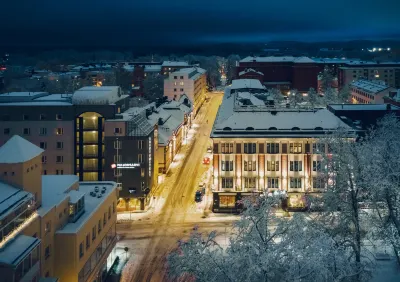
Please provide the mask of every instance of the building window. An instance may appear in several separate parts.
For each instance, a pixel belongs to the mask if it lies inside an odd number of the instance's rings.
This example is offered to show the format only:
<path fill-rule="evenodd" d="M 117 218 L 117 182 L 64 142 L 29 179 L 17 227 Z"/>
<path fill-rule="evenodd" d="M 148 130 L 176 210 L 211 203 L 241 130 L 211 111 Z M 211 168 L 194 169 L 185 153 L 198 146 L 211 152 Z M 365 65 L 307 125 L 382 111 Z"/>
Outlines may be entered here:
<path fill-rule="evenodd" d="M 10 133 L 10 128 L 4 128 L 3 132 L 5 136 L 6 135 L 9 135 Z"/>
<path fill-rule="evenodd" d="M 45 250 L 45 259 L 48 259 L 50 256 L 50 245 L 46 247 Z"/>
<path fill-rule="evenodd" d="M 92 229 L 92 240 L 93 242 L 96 238 L 96 227 L 95 225 Z"/>
<path fill-rule="evenodd" d="M 257 178 L 255 177 L 250 177 L 252 178 L 246 177 L 245 176 L 244 181 L 245 188 L 256 188 L 256 182 Z"/>
<path fill-rule="evenodd" d="M 114 155 L 114 163 L 121 163 L 122 157 L 121 155 Z"/>
<path fill-rule="evenodd" d="M 98 220 L 98 233 L 99 235 L 102 229 L 101 220 Z"/>
<path fill-rule="evenodd" d="M 267 180 L 267 187 L 271 189 L 279 189 L 279 178 L 272 178 L 268 177 Z"/>
<path fill-rule="evenodd" d="M 104 213 L 103 220 L 103 226 L 105 226 L 107 222 L 106 215 L 106 213 Z"/>
<path fill-rule="evenodd" d="M 81 242 L 79 246 L 79 258 L 82 258 L 84 255 L 84 251 L 83 242 Z"/>
<path fill-rule="evenodd" d="M 256 143 L 245 143 L 244 146 L 244 153 L 248 154 L 252 154 L 256 153 Z"/>
<path fill-rule="evenodd" d="M 117 134 L 122 134 L 122 128 L 114 128 L 114 133 Z"/>
<path fill-rule="evenodd" d="M 182 82 L 178 83 L 182 86 L 184 85 L 184 82 Z"/>
<path fill-rule="evenodd" d="M 244 171 L 256 171 L 256 161 L 244 161 Z"/>
<path fill-rule="evenodd" d="M 29 120 L 29 116 L 25 114 L 23 116 L 23 120 Z"/>
<path fill-rule="evenodd" d="M 49 233 L 51 230 L 51 221 L 47 221 L 49 222 L 46 222 L 45 229 L 45 234 Z"/>
<path fill-rule="evenodd" d="M 141 190 L 144 191 L 145 187 L 145 183 L 143 180 L 141 183 Z"/>
<path fill-rule="evenodd" d="M 87 250 L 90 246 L 90 234 L 89 232 L 86 236 L 86 248 Z"/>
<path fill-rule="evenodd" d="M 290 178 L 290 188 L 297 189 L 303 188 L 302 187 L 302 183 L 301 178 Z"/>
<path fill-rule="evenodd" d="M 184 79 L 184 77 L 182 76 L 180 76 L 180 79 Z"/>
<path fill-rule="evenodd" d="M 108 211 L 108 219 L 111 219 L 111 206 L 109 206 Z"/>
<path fill-rule="evenodd" d="M 174 76 L 174 79 L 177 79 L 177 76 Z"/>
<path fill-rule="evenodd" d="M 63 163 L 63 156 L 56 156 L 56 163 Z"/>
<path fill-rule="evenodd" d="M 233 153 L 233 143 L 222 143 L 221 146 L 221 153 L 227 154 L 229 153 Z"/>
<path fill-rule="evenodd" d="M 141 177 L 145 177 L 145 168 L 141 168 Z"/>
<path fill-rule="evenodd" d="M 313 143 L 313 153 L 316 154 L 321 153 L 325 153 L 325 144 L 323 143 Z"/>
<path fill-rule="evenodd" d="M 233 188 L 233 177 L 222 177 L 222 188 Z"/>
<path fill-rule="evenodd" d="M 138 149 L 143 149 L 144 147 L 144 140 L 138 140 Z"/>
<path fill-rule="evenodd" d="M 59 149 L 63 149 L 63 142 L 57 142 L 56 144 L 56 148 Z"/>
<path fill-rule="evenodd" d="M 40 142 L 40 148 L 42 149 L 46 149 L 47 147 L 47 142 Z"/>
<path fill-rule="evenodd" d="M 62 114 L 56 114 L 56 120 L 62 120 L 63 118 Z"/>
<path fill-rule="evenodd" d="M 300 143 L 290 143 L 290 148 L 289 152 L 292 153 L 302 153 L 302 144 Z"/>
<path fill-rule="evenodd" d="M 313 161 L 313 171 L 316 172 L 320 172 L 321 170 L 321 161 Z"/>
<path fill-rule="evenodd" d="M 63 170 L 56 170 L 56 175 L 63 175 Z"/>
<path fill-rule="evenodd" d="M 270 154 L 278 154 L 279 152 L 279 143 L 267 143 L 267 153 Z"/>
<path fill-rule="evenodd" d="M 178 91 L 176 90 L 178 89 L 174 88 L 174 92 Z"/>
<path fill-rule="evenodd" d="M 47 161 L 47 156 L 42 156 L 42 162 L 44 165 Z"/>
<path fill-rule="evenodd" d="M 119 176 L 123 176 L 122 175 L 121 169 L 114 169 L 114 175 L 115 177 Z"/>
<path fill-rule="evenodd" d="M 30 128 L 24 128 L 23 130 L 23 134 L 26 135 L 30 135 Z"/>
<path fill-rule="evenodd" d="M 290 161 L 290 171 L 302 171 L 302 161 Z"/>
<path fill-rule="evenodd" d="M 313 188 L 318 189 L 320 189 L 325 188 L 325 182 L 323 178 L 319 177 L 313 177 Z"/>
<path fill-rule="evenodd" d="M 47 135 L 47 128 L 40 128 L 39 135 Z"/>
<path fill-rule="evenodd" d="M 43 175 L 47 175 L 47 170 L 43 170 Z"/>
<path fill-rule="evenodd" d="M 228 161 L 221 161 L 221 170 L 224 171 L 233 171 L 233 161 L 226 160 Z"/>
<path fill-rule="evenodd" d="M 63 135 L 63 128 L 57 128 L 56 131 L 56 135 Z"/>
<path fill-rule="evenodd" d="M 180 88 L 180 91 L 183 92 L 185 90 L 182 88 Z"/>
<path fill-rule="evenodd" d="M 267 171 L 279 171 L 279 161 L 267 161 Z"/>
<path fill-rule="evenodd" d="M 143 154 L 138 154 L 138 161 L 139 163 L 143 163 L 144 161 Z"/>
<path fill-rule="evenodd" d="M 114 149 L 121 149 L 122 147 L 122 142 L 119 140 L 115 140 L 114 143 Z"/>
<path fill-rule="evenodd" d="M 40 120 L 46 120 L 46 115 L 44 114 L 40 114 L 39 117 Z"/>

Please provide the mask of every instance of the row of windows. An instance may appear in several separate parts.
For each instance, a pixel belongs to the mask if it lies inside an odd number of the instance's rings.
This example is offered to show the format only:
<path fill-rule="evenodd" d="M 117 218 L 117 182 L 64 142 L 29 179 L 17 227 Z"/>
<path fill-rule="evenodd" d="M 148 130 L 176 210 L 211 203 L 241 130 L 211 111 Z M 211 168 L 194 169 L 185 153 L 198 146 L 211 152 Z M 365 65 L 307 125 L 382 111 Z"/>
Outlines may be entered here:
<path fill-rule="evenodd" d="M 122 163 L 122 155 L 118 154 L 120 155 L 114 155 L 114 163 L 117 163 L 118 164 Z M 145 157 L 144 159 L 144 154 L 138 154 L 137 162 L 140 163 L 144 163 Z"/>
<path fill-rule="evenodd" d="M 3 175 L 6 176 L 15 176 L 15 172 L 13 171 L 9 172 L 7 171 L 3 171 Z M 35 164 L 33 167 L 33 165 L 29 168 L 26 169 L 26 173 L 27 172 L 31 171 L 38 167 L 38 164 Z"/>
<path fill-rule="evenodd" d="M 48 115 L 44 114 L 40 114 L 39 116 L 39 120 L 48 120 Z M 31 117 L 29 115 L 25 114 L 22 115 L 22 120 L 31 120 Z M 55 117 L 56 120 L 63 120 L 63 115 L 61 114 L 56 114 Z M 10 116 L 8 115 L 3 115 L 2 120 L 5 121 L 10 121 Z"/>
<path fill-rule="evenodd" d="M 292 177 L 290 178 L 289 187 L 292 189 L 301 189 L 302 187 L 302 178 L 296 177 Z M 313 177 L 312 182 L 312 187 L 318 189 L 324 188 L 326 187 L 326 183 L 325 179 L 317 177 Z M 244 177 L 243 182 L 244 180 L 244 188 L 256 188 L 257 178 L 258 177 Z M 272 189 L 278 189 L 279 187 L 279 178 L 275 177 L 268 177 L 267 180 L 267 188 Z M 233 188 L 233 177 L 222 177 L 221 180 L 221 184 L 222 188 L 224 188 L 228 189 Z"/>
<path fill-rule="evenodd" d="M 353 92 L 358 93 L 358 94 L 363 96 L 369 99 L 374 100 L 374 96 L 364 92 L 364 91 L 359 90 L 357 89 L 353 89 Z"/>
<path fill-rule="evenodd" d="M 174 79 L 178 79 L 178 76 L 174 76 Z M 180 79 L 184 79 L 184 76 L 180 76 Z"/>
<path fill-rule="evenodd" d="M 179 82 L 179 85 L 184 86 L 184 82 Z M 175 87 L 177 84 L 177 82 L 174 82 Z"/>
<path fill-rule="evenodd" d="M 182 88 L 180 88 L 180 92 L 184 92 L 184 89 Z M 174 92 L 177 92 L 177 88 L 174 88 Z"/>
<path fill-rule="evenodd" d="M 25 135 L 31 135 L 31 128 L 23 128 L 22 130 L 22 134 Z M 47 128 L 40 128 L 39 131 L 39 135 L 44 136 L 48 135 L 47 134 Z M 64 131 L 63 128 L 56 128 L 55 130 L 55 134 L 58 135 L 63 135 Z M 4 128 L 3 130 L 3 134 L 6 135 L 10 135 L 11 133 L 11 128 Z"/>
<path fill-rule="evenodd" d="M 121 140 L 118 140 L 114 141 L 114 149 L 122 149 L 122 142 Z M 145 147 L 145 141 L 143 140 L 139 140 L 137 141 L 138 147 L 138 149 L 144 149 Z"/>
<path fill-rule="evenodd" d="M 303 170 L 302 161 L 290 161 L 289 164 L 289 170 L 292 171 L 301 171 Z M 257 169 L 257 165 L 256 161 L 244 161 L 244 171 L 256 171 Z M 279 161 L 267 161 L 267 171 L 279 171 Z M 221 161 L 221 170 L 224 171 L 233 171 L 233 161 Z M 321 161 L 313 161 L 313 171 L 316 172 L 320 172 L 321 170 Z"/>
<path fill-rule="evenodd" d="M 63 142 L 59 141 L 57 141 L 56 144 L 56 149 L 60 149 L 59 150 L 63 149 L 64 145 Z M 47 149 L 47 142 L 40 142 L 40 145 L 39 145 L 41 149 Z"/>
<path fill-rule="evenodd" d="M 280 152 L 280 145 L 282 144 L 276 143 L 267 143 L 266 150 L 267 154 L 279 154 Z M 289 146 L 289 153 L 295 154 L 299 153 L 303 153 L 303 144 L 301 143 L 290 143 Z M 244 143 L 244 153 L 247 154 L 253 154 L 257 153 L 256 150 L 256 143 Z M 221 153 L 224 154 L 229 154 L 233 153 L 233 143 L 221 143 Z M 325 144 L 321 143 L 313 143 L 312 145 L 313 149 L 313 153 L 325 153 L 325 148 L 326 148 Z M 287 144 L 283 144 L 281 145 L 285 145 Z"/>
<path fill-rule="evenodd" d="M 86 234 L 86 239 L 85 243 L 86 249 L 87 251 L 89 249 L 92 242 L 96 240 L 97 234 L 101 234 L 102 228 L 105 228 L 107 223 L 111 218 L 111 214 L 116 212 L 115 204 L 113 201 L 112 208 L 112 213 L 111 210 L 111 206 L 109 206 L 108 210 L 109 211 L 104 213 L 103 218 L 104 219 L 99 219 L 98 222 L 97 226 L 92 227 L 92 231 L 90 235 L 90 232 Z M 84 255 L 84 242 L 81 242 L 79 246 L 79 258 L 82 258 Z M 96 231 L 97 228 L 97 233 Z M 90 239 L 91 236 L 91 241 Z"/>
<path fill-rule="evenodd" d="M 56 163 L 63 163 L 64 159 L 63 160 L 63 156 L 56 156 Z M 43 164 L 47 163 L 47 156 L 43 155 L 42 156 L 42 162 Z"/>

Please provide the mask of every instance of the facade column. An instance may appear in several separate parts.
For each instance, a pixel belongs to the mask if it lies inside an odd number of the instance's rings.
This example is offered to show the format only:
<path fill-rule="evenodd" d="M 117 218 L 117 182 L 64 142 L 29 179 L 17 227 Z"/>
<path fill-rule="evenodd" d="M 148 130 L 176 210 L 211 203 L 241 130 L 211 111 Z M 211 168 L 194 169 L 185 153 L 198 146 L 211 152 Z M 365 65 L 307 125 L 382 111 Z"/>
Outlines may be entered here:
<path fill-rule="evenodd" d="M 235 168 L 236 166 L 235 174 L 234 179 L 235 177 L 234 183 L 235 181 L 235 187 L 234 187 L 236 191 L 242 191 L 242 155 L 240 154 L 236 154 L 235 159 L 235 164 L 236 162 Z"/>
<path fill-rule="evenodd" d="M 265 174 L 265 155 L 263 154 L 259 154 L 258 157 L 258 173 L 259 179 L 258 183 L 259 185 L 258 190 L 261 191 L 262 191 L 266 189 Z"/>

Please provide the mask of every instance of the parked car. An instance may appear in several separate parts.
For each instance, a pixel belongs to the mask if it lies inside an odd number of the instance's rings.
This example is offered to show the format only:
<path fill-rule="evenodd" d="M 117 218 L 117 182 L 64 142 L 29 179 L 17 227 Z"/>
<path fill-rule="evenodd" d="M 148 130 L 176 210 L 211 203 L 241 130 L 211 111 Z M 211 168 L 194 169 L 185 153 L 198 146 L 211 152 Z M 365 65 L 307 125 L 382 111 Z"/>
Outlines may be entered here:
<path fill-rule="evenodd" d="M 195 202 L 201 202 L 202 200 L 203 195 L 200 190 L 197 190 L 195 193 Z"/>

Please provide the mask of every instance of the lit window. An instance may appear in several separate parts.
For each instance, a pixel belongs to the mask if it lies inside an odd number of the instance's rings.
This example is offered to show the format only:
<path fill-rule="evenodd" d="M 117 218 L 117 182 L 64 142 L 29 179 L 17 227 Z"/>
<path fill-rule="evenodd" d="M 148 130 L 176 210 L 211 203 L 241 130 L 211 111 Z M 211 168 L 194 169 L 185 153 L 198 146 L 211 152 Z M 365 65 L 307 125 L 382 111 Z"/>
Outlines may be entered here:
<path fill-rule="evenodd" d="M 144 145 L 144 141 L 142 140 L 138 140 L 138 149 L 143 149 Z"/>
<path fill-rule="evenodd" d="M 145 177 L 145 169 L 143 168 L 141 168 L 141 177 Z"/>
<path fill-rule="evenodd" d="M 139 163 L 143 163 L 144 161 L 143 154 L 138 154 L 138 161 Z"/>
<path fill-rule="evenodd" d="M 57 128 L 56 130 L 56 134 L 59 135 L 63 135 L 63 128 Z"/>
<path fill-rule="evenodd" d="M 184 82 L 182 82 L 178 83 L 182 86 L 184 85 Z"/>

